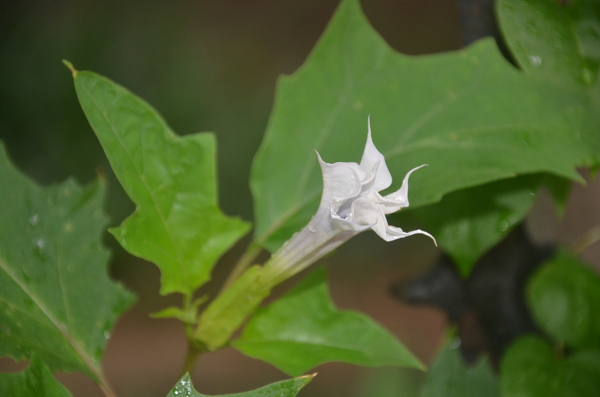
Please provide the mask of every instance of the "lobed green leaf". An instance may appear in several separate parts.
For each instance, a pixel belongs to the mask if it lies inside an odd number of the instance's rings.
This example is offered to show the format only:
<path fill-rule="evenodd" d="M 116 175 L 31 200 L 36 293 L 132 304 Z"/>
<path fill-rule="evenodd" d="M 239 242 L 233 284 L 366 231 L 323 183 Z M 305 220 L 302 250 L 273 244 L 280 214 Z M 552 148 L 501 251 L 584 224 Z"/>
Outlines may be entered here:
<path fill-rule="evenodd" d="M 122 87 L 107 79 L 94 73 L 73 71 L 76 90 L 81 105 L 109 160 L 114 172 L 129 196 L 137 206 L 136 211 L 119 226 L 111 231 L 123 247 L 132 254 L 153 262 L 162 270 L 161 294 L 179 292 L 188 295 L 210 279 L 210 274 L 217 260 L 226 251 L 249 230 L 250 225 L 240 219 L 225 216 L 218 207 L 215 162 L 215 137 L 208 133 L 194 134 L 181 137 L 174 134 L 161 117 L 151 106 Z"/>
<path fill-rule="evenodd" d="M 105 190 L 103 183 L 95 182 L 83 187 L 71 180 L 44 189 L 20 174 L 9 162 L 3 147 L 0 144 L 0 180 L 3 186 L 0 190 L 0 287 L 0 355 L 7 355 L 21 361 L 37 353 L 52 372 L 79 370 L 97 380 L 101 377 L 100 360 L 115 319 L 132 303 L 133 297 L 118 285 L 110 280 L 107 271 L 108 252 L 101 244 L 100 239 L 108 221 L 101 208 Z"/>
<path fill-rule="evenodd" d="M 0 395 L 4 396 L 35 397 L 72 397 L 67 389 L 54 379 L 51 373 L 38 356 L 34 354 L 28 367 L 25 371 L 17 373 L 11 374 L 0 373 Z"/>

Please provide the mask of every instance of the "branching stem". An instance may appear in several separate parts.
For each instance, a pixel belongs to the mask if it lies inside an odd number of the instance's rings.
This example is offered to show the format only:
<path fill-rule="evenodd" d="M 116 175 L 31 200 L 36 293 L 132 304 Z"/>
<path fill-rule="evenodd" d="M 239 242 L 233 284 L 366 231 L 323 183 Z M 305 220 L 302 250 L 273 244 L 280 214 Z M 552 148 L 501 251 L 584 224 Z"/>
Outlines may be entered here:
<path fill-rule="evenodd" d="M 600 240 L 600 225 L 596 225 L 583 234 L 576 242 L 573 246 L 572 249 L 575 254 L 578 255 L 580 254 L 589 247 Z"/>

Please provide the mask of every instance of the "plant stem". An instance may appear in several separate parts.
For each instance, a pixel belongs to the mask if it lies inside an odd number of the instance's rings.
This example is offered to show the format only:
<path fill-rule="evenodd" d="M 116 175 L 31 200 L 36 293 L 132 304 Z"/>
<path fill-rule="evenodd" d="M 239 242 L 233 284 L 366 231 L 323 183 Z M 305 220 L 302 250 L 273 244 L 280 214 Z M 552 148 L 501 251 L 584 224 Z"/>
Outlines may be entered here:
<path fill-rule="evenodd" d="M 97 385 L 104 395 L 106 397 L 115 397 L 117 396 L 108 383 L 106 379 L 103 374 L 100 374 L 99 380 L 99 384 L 98 382 Z"/>
<path fill-rule="evenodd" d="M 206 351 L 204 347 L 199 345 L 193 341 L 188 340 L 188 348 L 180 376 L 181 377 L 187 373 L 191 373 L 199 356 Z"/>
<path fill-rule="evenodd" d="M 232 270 L 220 291 L 220 294 L 230 287 L 243 273 L 250 265 L 252 265 L 257 256 L 261 253 L 262 249 L 261 245 L 260 245 L 255 242 L 249 245 L 246 251 L 239 259 Z"/>
<path fill-rule="evenodd" d="M 572 250 L 575 254 L 579 255 L 590 246 L 599 241 L 600 241 L 600 225 L 596 225 L 583 234 L 576 242 L 573 246 Z"/>

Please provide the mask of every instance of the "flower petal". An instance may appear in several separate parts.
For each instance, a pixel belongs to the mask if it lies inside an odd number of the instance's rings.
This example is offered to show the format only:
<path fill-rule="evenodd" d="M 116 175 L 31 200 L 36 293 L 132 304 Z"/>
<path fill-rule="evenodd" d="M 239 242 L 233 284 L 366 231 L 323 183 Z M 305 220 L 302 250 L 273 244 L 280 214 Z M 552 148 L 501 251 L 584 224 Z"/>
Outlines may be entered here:
<path fill-rule="evenodd" d="M 438 245 L 434 237 L 430 234 L 426 232 L 419 229 L 408 232 L 405 232 L 400 228 L 392 226 L 388 226 L 386 229 L 386 236 L 381 238 L 388 242 L 416 234 L 423 234 L 431 238 L 434 242 L 436 246 Z"/>
<path fill-rule="evenodd" d="M 397 191 L 383 197 L 379 196 L 383 211 L 387 214 L 393 213 L 401 209 L 409 206 L 408 193 L 408 181 L 411 174 L 415 171 L 427 165 L 428 164 L 424 164 L 409 171 L 404 178 L 401 188 Z"/>
<path fill-rule="evenodd" d="M 361 161 L 360 166 L 367 175 L 369 180 L 374 174 L 375 179 L 371 188 L 372 189 L 378 192 L 387 188 L 392 184 L 392 177 L 386 164 L 384 156 L 376 149 L 372 140 L 370 122 L 370 117 L 369 115 L 368 124 L 368 135 L 367 140 Z"/>
<path fill-rule="evenodd" d="M 328 206 L 332 200 L 336 200 L 340 202 L 346 199 L 355 197 L 359 195 L 362 189 L 361 181 L 365 180 L 366 174 L 356 163 L 344 162 L 339 162 L 331 164 L 324 162 L 317 151 L 318 159 L 321 167 L 323 179 L 323 190 L 320 204 Z"/>

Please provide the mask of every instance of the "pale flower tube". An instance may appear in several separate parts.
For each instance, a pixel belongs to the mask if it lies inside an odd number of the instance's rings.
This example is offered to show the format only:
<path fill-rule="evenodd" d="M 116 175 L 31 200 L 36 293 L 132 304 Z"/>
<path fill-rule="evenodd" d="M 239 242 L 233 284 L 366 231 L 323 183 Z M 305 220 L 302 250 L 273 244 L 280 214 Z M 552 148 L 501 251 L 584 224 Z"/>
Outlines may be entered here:
<path fill-rule="evenodd" d="M 383 197 L 378 193 L 392 185 L 392 177 L 386 165 L 384 157 L 373 144 L 369 121 L 367 141 L 360 164 L 349 162 L 326 163 L 317 155 L 321 167 L 323 179 L 323 190 L 319 208 L 309 223 L 282 246 L 264 266 L 264 275 L 274 285 L 296 274 L 362 231 L 371 229 L 387 242 L 417 234 L 423 234 L 436 241 L 429 233 L 421 230 L 406 232 L 400 228 L 389 225 L 385 215 L 390 214 L 409 206 L 408 193 L 408 181 L 411 173 L 427 165 L 422 165 L 411 170 L 407 173 L 399 190 Z"/>

